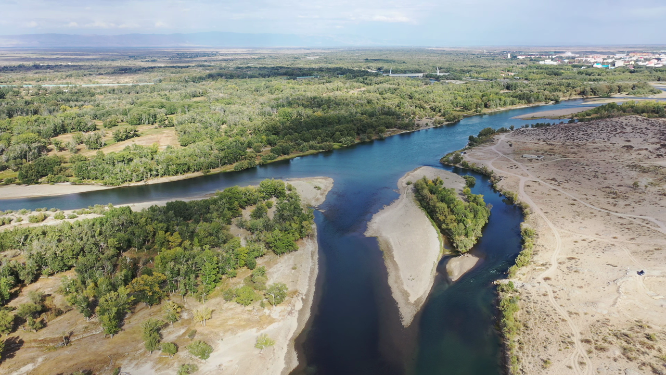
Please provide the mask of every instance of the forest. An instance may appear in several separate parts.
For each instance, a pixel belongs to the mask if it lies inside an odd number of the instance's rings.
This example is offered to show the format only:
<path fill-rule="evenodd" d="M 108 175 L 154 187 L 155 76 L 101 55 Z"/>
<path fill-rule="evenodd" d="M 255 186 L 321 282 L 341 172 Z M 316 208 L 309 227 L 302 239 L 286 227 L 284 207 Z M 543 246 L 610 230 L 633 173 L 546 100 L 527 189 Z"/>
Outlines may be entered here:
<path fill-rule="evenodd" d="M 240 170 L 303 154 L 326 151 L 418 128 L 417 120 L 428 119 L 433 126 L 455 123 L 464 117 L 515 106 L 556 102 L 564 99 L 594 96 L 605 97 L 614 94 L 647 95 L 660 92 L 647 83 L 666 80 L 665 69 L 583 69 L 577 65 L 544 66 L 532 61 L 521 61 L 501 58 L 496 54 L 465 51 L 396 50 L 392 51 L 361 50 L 328 52 L 317 55 L 266 53 L 262 55 L 216 56 L 192 60 L 179 55 L 141 59 L 136 56 L 92 62 L 76 60 L 70 66 L 60 63 L 7 66 L 0 82 L 0 183 L 100 183 L 112 186 L 189 173 Z M 426 74 L 421 80 L 383 76 L 387 68 L 397 72 L 433 72 L 437 67 L 447 75 Z M 128 80 L 144 84 L 124 86 L 94 86 L 100 82 Z"/>
<path fill-rule="evenodd" d="M 238 269 L 245 267 L 253 271 L 241 287 L 224 290 L 224 298 L 245 305 L 264 300 L 274 306 L 285 299 L 287 290 L 284 284 L 266 285 L 266 268 L 257 266 L 257 259 L 268 252 L 280 255 L 298 250 L 297 241 L 309 235 L 312 229 L 314 217 L 311 208 L 305 208 L 293 187 L 279 180 L 263 180 L 258 187 L 230 187 L 210 198 L 186 202 L 176 201 L 135 212 L 128 207 L 101 208 L 102 217 L 43 226 L 21 227 L 0 232 L 0 252 L 14 252 L 21 256 L 5 257 L 0 266 L 0 333 L 8 333 L 20 326 L 35 332 L 64 312 L 51 306 L 42 293 L 31 296 L 30 301 L 13 308 L 5 306 L 26 286 L 38 280 L 42 276 L 52 276 L 74 268 L 75 277 L 62 277 L 60 293 L 67 297 L 68 303 L 85 317 L 97 316 L 106 335 L 114 335 L 122 330 L 124 316 L 140 301 L 150 306 L 159 304 L 163 299 L 175 296 L 193 296 L 203 301 L 226 278 L 236 277 Z M 179 308 L 170 301 L 165 307 L 167 320 L 177 321 Z M 250 231 L 243 243 L 229 231 L 232 224 Z M 251 207 L 250 219 L 242 219 L 241 212 Z M 148 330 L 148 340 L 154 330 L 155 326 Z"/>
<path fill-rule="evenodd" d="M 425 177 L 414 184 L 416 198 L 420 205 L 435 223 L 440 231 L 447 237 L 455 250 L 461 253 L 469 251 L 481 236 L 481 231 L 489 219 L 491 207 L 486 205 L 482 195 L 472 194 L 469 186 L 463 189 L 464 200 L 458 194 L 455 189 L 444 188 L 442 179 L 438 178 L 430 180 Z"/>

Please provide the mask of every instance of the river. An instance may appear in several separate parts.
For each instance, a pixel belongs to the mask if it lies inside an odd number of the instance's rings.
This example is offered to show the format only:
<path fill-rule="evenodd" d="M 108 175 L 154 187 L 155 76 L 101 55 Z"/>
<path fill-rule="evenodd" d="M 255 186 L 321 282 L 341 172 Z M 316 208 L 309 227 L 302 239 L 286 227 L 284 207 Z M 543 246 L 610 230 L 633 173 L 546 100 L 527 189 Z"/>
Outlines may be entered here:
<path fill-rule="evenodd" d="M 476 135 L 481 129 L 540 122 L 511 119 L 516 116 L 548 109 L 561 109 L 579 106 L 583 101 L 573 100 L 546 107 L 531 107 L 466 118 L 454 125 L 406 133 L 338 150 L 275 163 L 239 172 L 225 173 L 160 184 L 128 187 L 61 196 L 0 201 L 0 209 L 51 207 L 71 209 L 97 204 L 119 204 L 188 197 L 207 193 L 230 186 L 256 184 L 263 179 L 326 176 L 335 179 L 335 186 L 315 216 L 319 239 L 321 266 L 311 321 L 297 340 L 301 365 L 293 374 L 351 375 L 434 374 L 492 375 L 501 373 L 500 346 L 495 326 L 493 281 L 503 276 L 520 249 L 519 225 L 523 215 L 517 207 L 506 204 L 492 188 L 485 177 L 478 175 L 474 193 L 484 194 L 486 202 L 493 205 L 490 220 L 473 251 L 483 258 L 482 264 L 452 285 L 439 276 L 422 311 L 407 330 L 400 323 L 397 307 L 388 288 L 386 269 L 376 239 L 363 236 L 367 223 L 376 212 L 398 198 L 397 181 L 404 173 L 424 165 L 442 168 L 438 161 L 444 154 L 464 147 L 470 134 Z M 461 175 L 469 172 L 453 170 Z"/>

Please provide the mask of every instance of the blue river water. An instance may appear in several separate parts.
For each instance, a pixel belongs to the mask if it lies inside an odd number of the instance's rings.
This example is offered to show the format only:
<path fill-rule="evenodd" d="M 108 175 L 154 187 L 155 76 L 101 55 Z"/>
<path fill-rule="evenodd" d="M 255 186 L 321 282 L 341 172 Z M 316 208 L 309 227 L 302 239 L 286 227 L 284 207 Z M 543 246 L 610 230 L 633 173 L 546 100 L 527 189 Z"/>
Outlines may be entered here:
<path fill-rule="evenodd" d="M 293 374 L 397 375 L 402 374 L 492 375 L 502 373 L 500 341 L 495 328 L 494 289 L 492 282 L 503 276 L 519 252 L 521 212 L 517 207 L 505 203 L 500 195 L 493 190 L 485 177 L 474 174 L 478 181 L 472 192 L 483 194 L 487 203 L 492 204 L 491 217 L 482 238 L 473 251 L 482 258 L 481 264 L 453 285 L 439 274 L 426 303 L 409 328 L 403 328 L 388 286 L 386 268 L 376 239 L 363 236 L 367 223 L 376 212 L 398 198 L 397 180 L 407 172 L 423 165 L 442 168 L 438 161 L 446 153 L 464 147 L 468 137 L 487 127 L 519 126 L 540 121 L 516 120 L 511 117 L 543 110 L 571 108 L 581 105 L 581 99 L 544 107 L 525 108 L 466 118 L 454 125 L 406 133 L 338 150 L 275 163 L 240 172 L 225 173 L 160 184 L 128 187 L 61 196 L 10 200 L 0 200 L 0 210 L 51 207 L 71 209 L 97 204 L 120 204 L 179 198 L 204 194 L 230 186 L 255 184 L 266 178 L 287 178 L 324 176 L 333 177 L 335 184 L 326 201 L 315 213 L 320 251 L 320 270 L 311 320 L 296 342 L 301 364 Z M 466 174 L 470 172 L 452 169 L 455 173 Z"/>

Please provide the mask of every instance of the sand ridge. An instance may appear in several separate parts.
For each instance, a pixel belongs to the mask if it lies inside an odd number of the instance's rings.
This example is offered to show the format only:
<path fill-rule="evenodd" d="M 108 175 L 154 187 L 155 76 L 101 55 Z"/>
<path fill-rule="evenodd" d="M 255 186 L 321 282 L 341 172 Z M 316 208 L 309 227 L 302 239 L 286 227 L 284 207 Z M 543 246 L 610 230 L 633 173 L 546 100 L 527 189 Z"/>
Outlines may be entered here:
<path fill-rule="evenodd" d="M 437 230 L 415 200 L 412 183 L 425 176 L 430 179 L 441 177 L 445 186 L 461 191 L 465 184 L 464 179 L 456 174 L 440 169 L 429 167 L 420 167 L 404 175 L 398 182 L 400 196 L 397 200 L 374 215 L 367 228 L 365 235 L 369 237 L 377 237 L 381 248 L 385 253 L 384 259 L 388 270 L 388 282 L 399 308 L 403 325 L 408 327 L 424 303 L 433 284 L 437 265 L 443 253 L 443 240 Z"/>

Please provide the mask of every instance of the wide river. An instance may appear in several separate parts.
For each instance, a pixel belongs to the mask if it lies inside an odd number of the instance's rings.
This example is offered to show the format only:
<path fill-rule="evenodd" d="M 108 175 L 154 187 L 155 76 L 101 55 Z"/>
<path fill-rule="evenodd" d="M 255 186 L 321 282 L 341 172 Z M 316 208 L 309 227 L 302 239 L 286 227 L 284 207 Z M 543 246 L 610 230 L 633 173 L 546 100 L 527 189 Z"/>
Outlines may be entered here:
<path fill-rule="evenodd" d="M 474 193 L 483 194 L 492 207 L 490 220 L 474 250 L 484 261 L 452 286 L 439 275 L 421 312 L 407 329 L 400 324 L 397 307 L 388 288 L 386 269 L 376 239 L 363 236 L 367 223 L 376 212 L 398 198 L 396 182 L 405 173 L 420 166 L 442 167 L 438 161 L 444 154 L 464 147 L 469 135 L 475 135 L 482 129 L 539 122 L 511 119 L 516 116 L 548 109 L 561 109 L 579 106 L 583 101 L 573 100 L 546 107 L 525 108 L 466 118 L 456 125 L 417 131 L 343 149 L 271 164 L 240 172 L 218 174 L 162 184 L 128 187 L 62 196 L 11 200 L 0 200 L 0 210 L 51 207 L 71 209 L 97 204 L 119 204 L 180 198 L 208 193 L 231 186 L 256 184 L 263 179 L 326 176 L 333 178 L 336 184 L 325 202 L 316 213 L 321 262 L 312 319 L 296 342 L 302 365 L 293 374 L 387 375 L 400 374 L 494 375 L 502 372 L 500 343 L 495 326 L 494 292 L 493 281 L 504 276 L 520 249 L 519 226 L 523 216 L 517 207 L 506 204 L 483 177 L 478 175 Z M 461 175 L 469 172 L 453 170 Z"/>

